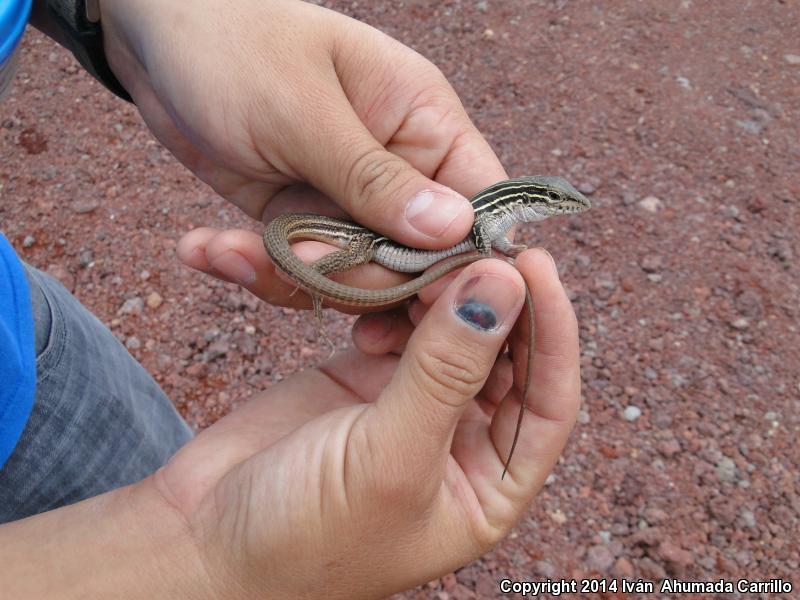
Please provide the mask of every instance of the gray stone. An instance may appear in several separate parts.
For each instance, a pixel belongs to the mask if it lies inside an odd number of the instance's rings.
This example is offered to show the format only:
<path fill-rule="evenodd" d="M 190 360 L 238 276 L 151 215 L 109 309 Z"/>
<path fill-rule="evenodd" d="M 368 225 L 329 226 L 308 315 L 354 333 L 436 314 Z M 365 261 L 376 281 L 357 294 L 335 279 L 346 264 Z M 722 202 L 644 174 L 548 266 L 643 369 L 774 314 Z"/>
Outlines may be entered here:
<path fill-rule="evenodd" d="M 144 301 L 139 297 L 134 297 L 126 300 L 117 312 L 118 315 L 133 314 L 139 314 L 143 311 Z"/>
<path fill-rule="evenodd" d="M 734 461 L 730 457 L 723 456 L 717 463 L 715 467 L 718 478 L 722 481 L 732 483 L 736 480 L 736 466 Z"/>
<path fill-rule="evenodd" d="M 632 422 L 637 420 L 641 415 L 641 409 L 634 405 L 629 405 L 624 409 L 623 416 L 627 421 Z"/>
<path fill-rule="evenodd" d="M 603 573 L 609 570 L 614 563 L 615 558 L 605 545 L 594 545 L 587 552 L 585 560 L 587 567 L 591 570 Z"/>

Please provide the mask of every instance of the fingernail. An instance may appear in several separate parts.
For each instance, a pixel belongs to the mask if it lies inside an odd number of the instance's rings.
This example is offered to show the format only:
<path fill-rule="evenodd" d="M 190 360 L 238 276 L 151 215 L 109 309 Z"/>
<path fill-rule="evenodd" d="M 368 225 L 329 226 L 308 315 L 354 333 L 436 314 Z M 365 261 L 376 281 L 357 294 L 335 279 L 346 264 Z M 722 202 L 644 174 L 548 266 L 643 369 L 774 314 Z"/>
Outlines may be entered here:
<path fill-rule="evenodd" d="M 256 278 L 256 273 L 251 264 L 238 253 L 233 251 L 226 251 L 210 262 L 212 267 L 229 278 L 245 286 L 249 285 L 255 282 Z"/>
<path fill-rule="evenodd" d="M 405 215 L 406 219 L 413 228 L 429 237 L 440 237 L 464 210 L 471 210 L 469 204 L 465 198 L 454 192 L 447 193 L 433 190 L 423 190 L 415 195 L 406 206 Z"/>
<path fill-rule="evenodd" d="M 514 285 L 507 279 L 490 275 L 480 275 L 469 280 L 463 285 L 455 301 L 455 312 L 465 322 L 476 329 L 484 331 L 492 331 L 499 328 L 520 302 Z"/>
<path fill-rule="evenodd" d="M 553 257 L 549 252 L 549 251 L 542 247 L 539 247 L 538 250 L 540 250 L 545 254 L 546 254 L 549 259 L 553 270 L 557 278 L 559 278 L 559 274 L 558 269 Z"/>

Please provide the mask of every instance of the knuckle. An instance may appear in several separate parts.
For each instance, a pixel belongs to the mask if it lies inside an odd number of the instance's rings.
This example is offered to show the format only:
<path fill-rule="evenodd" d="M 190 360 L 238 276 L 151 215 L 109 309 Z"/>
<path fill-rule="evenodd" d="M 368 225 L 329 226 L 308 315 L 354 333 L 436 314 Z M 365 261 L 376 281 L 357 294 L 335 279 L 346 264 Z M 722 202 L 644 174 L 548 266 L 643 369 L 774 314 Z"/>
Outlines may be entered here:
<path fill-rule="evenodd" d="M 485 375 L 482 363 L 476 352 L 468 345 L 451 341 L 430 344 L 429 347 L 414 355 L 416 361 L 420 387 L 439 401 L 452 406 L 460 405 L 465 397 L 470 397 L 478 392 L 485 379 Z"/>
<path fill-rule="evenodd" d="M 503 524 L 482 523 L 473 527 L 472 534 L 473 539 L 482 553 L 488 552 L 497 545 L 500 541 L 506 537 L 511 530 L 511 525 L 512 521 Z"/>
<path fill-rule="evenodd" d="M 359 155 L 347 171 L 345 182 L 345 188 L 352 197 L 352 201 L 361 205 L 374 203 L 387 196 L 387 192 L 398 189 L 406 184 L 409 178 L 407 174 L 409 170 L 405 162 L 400 158 L 380 148 L 373 148 Z"/>

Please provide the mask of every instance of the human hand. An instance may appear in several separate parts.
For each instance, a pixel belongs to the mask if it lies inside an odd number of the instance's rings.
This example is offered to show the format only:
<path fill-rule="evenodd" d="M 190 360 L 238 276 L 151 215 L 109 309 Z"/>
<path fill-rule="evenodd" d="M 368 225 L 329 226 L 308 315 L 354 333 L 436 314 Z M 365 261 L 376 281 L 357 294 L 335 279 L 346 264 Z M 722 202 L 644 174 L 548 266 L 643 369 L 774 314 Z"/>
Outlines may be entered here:
<path fill-rule="evenodd" d="M 220 2 L 216 0 L 199 0 L 189 3 L 178 0 L 102 0 L 101 9 L 106 51 L 112 69 L 131 95 L 153 133 L 196 175 L 251 216 L 266 221 L 283 212 L 307 211 L 349 217 L 402 243 L 423 249 L 453 246 L 466 235 L 474 215 L 465 199 L 447 186 L 469 196 L 506 176 L 496 157 L 470 121 L 456 95 L 439 70 L 414 51 L 369 26 L 329 10 L 296 0 Z M 274 274 L 253 268 L 251 254 L 232 251 L 209 263 L 201 253 L 182 257 L 193 266 L 245 284 L 260 276 L 268 287 Z M 396 282 L 397 276 L 382 270 L 374 284 L 380 287 Z M 268 295 L 283 296 L 283 288 L 278 284 Z"/>
<path fill-rule="evenodd" d="M 542 486 L 565 443 L 578 411 L 580 391 L 577 327 L 575 317 L 550 258 L 542 251 L 529 251 L 519 257 L 518 266 L 532 290 L 537 331 L 527 415 L 514 459 L 505 480 L 499 478 L 515 427 L 528 344 L 525 327 L 516 328 L 509 341 L 518 360 L 513 366 L 506 357 L 495 361 L 522 307 L 524 292 L 521 275 L 502 260 L 484 260 L 467 267 L 432 306 L 408 340 L 409 327 L 395 329 L 395 343 L 407 346 L 403 355 L 365 355 L 352 351 L 337 356 L 321 368 L 291 377 L 218 422 L 189 443 L 151 480 L 173 507 L 177 507 L 203 557 L 213 594 L 235 591 L 246 597 L 302 597 L 323 591 L 330 597 L 378 597 L 418 584 L 452 570 L 487 551 L 507 533 Z M 494 313 L 497 325 L 488 331 L 470 324 L 459 312 L 483 323 Z"/>

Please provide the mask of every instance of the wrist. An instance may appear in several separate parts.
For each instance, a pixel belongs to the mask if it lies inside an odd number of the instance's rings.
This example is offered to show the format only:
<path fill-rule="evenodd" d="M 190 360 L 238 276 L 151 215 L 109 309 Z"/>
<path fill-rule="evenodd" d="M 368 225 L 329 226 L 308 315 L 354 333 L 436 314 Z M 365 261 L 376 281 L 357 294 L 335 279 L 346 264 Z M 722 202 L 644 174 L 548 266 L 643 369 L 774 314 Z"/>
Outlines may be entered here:
<path fill-rule="evenodd" d="M 0 526 L 0 587 L 8 597 L 45 597 L 74 598 L 97 597 L 198 598 L 213 597 L 211 583 L 205 569 L 202 552 L 180 512 L 168 504 L 157 490 L 152 477 L 141 482 L 65 507 Z"/>

